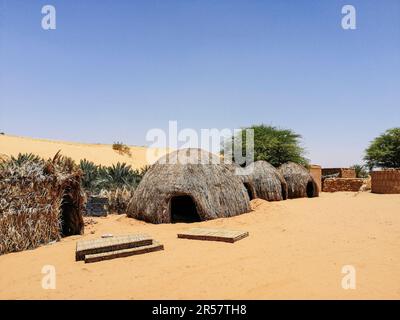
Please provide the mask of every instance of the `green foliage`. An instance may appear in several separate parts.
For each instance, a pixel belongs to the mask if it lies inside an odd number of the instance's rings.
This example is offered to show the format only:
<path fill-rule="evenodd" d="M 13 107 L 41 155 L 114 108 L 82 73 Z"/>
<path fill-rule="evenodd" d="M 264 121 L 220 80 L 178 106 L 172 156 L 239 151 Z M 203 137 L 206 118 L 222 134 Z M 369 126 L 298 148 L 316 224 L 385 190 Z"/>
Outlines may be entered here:
<path fill-rule="evenodd" d="M 85 160 L 80 161 L 80 167 L 84 174 L 82 180 L 83 186 L 87 191 L 98 192 L 101 190 L 115 190 L 119 188 L 127 188 L 129 189 L 134 188 L 138 185 L 147 169 L 146 167 L 139 170 L 134 169 L 125 163 L 118 163 L 115 165 L 107 166 L 96 165 L 92 162 Z"/>
<path fill-rule="evenodd" d="M 114 150 L 121 154 L 127 154 L 125 155 L 131 156 L 130 148 L 126 145 L 121 142 L 114 142 L 112 146 L 113 150 Z"/>
<path fill-rule="evenodd" d="M 19 166 L 27 162 L 39 162 L 44 161 L 43 159 L 38 156 L 31 153 L 19 153 L 17 157 L 11 156 L 10 161 L 12 163 Z"/>
<path fill-rule="evenodd" d="M 82 181 L 82 185 L 85 190 L 95 190 L 96 188 L 96 182 L 98 178 L 99 174 L 99 166 L 95 165 L 94 163 L 85 159 L 80 161 L 80 167 L 83 172 Z"/>
<path fill-rule="evenodd" d="M 357 164 L 350 167 L 350 168 L 355 170 L 357 179 L 358 178 L 367 178 L 369 174 L 369 173 L 366 167 L 362 165 Z"/>
<path fill-rule="evenodd" d="M 248 128 L 244 128 L 239 134 L 232 138 L 234 144 L 239 144 L 238 140 L 242 137 L 242 154 L 245 155 L 246 149 L 246 129 L 254 129 L 254 161 L 263 160 L 267 161 L 276 167 L 277 167 L 286 162 L 291 161 L 303 165 L 308 165 L 308 160 L 304 157 L 305 153 L 305 149 L 300 145 L 301 135 L 297 134 L 289 129 L 282 129 L 272 126 L 267 126 L 262 124 L 260 125 L 254 125 Z"/>
<path fill-rule="evenodd" d="M 378 137 L 374 139 L 366 150 L 366 156 L 363 158 L 365 159 L 369 168 L 379 167 L 384 168 L 400 168 L 400 128 L 394 128 L 388 130 L 384 133 Z"/>

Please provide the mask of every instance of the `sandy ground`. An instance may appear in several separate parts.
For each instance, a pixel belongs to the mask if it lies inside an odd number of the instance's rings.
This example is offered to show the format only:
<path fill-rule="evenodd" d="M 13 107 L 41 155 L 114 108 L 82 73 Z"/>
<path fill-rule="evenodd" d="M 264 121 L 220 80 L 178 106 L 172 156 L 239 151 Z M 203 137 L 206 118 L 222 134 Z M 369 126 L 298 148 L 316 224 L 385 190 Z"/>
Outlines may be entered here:
<path fill-rule="evenodd" d="M 400 195 L 378 195 L 367 193 L 323 193 L 320 198 L 289 200 L 282 202 L 270 203 L 260 200 L 251 201 L 255 211 L 240 216 L 193 224 L 152 225 L 123 216 L 111 215 L 106 218 L 95 218 L 96 223 L 86 228 L 85 235 L 66 238 L 60 242 L 28 251 L 0 256 L 0 299 L 90 299 L 283 299 L 327 299 L 356 299 L 400 299 Z M 74 261 L 76 240 L 94 238 L 110 232 L 114 234 L 139 233 L 148 233 L 165 245 L 164 251 L 88 264 Z M 250 231 L 249 237 L 234 244 L 180 239 L 176 237 L 177 232 L 193 226 L 216 227 Z M 56 290 L 44 290 L 41 286 L 42 277 L 41 270 L 44 265 L 54 265 L 56 269 Z M 341 286 L 343 265 L 353 265 L 356 270 L 356 290 L 344 290 Z"/>
<path fill-rule="evenodd" d="M 112 149 L 112 145 L 100 144 L 87 144 L 48 140 L 4 135 L 0 135 L 0 155 L 15 156 L 21 153 L 32 153 L 40 156 L 46 159 L 51 158 L 60 150 L 63 155 L 68 156 L 78 162 L 84 158 L 97 164 L 108 165 L 115 164 L 118 162 L 125 162 L 135 168 L 140 168 L 155 161 L 161 156 L 166 153 L 166 149 L 159 149 L 143 147 L 130 146 L 131 157 L 126 154 L 121 154 Z M 146 156 L 149 149 L 151 152 L 149 157 Z"/>

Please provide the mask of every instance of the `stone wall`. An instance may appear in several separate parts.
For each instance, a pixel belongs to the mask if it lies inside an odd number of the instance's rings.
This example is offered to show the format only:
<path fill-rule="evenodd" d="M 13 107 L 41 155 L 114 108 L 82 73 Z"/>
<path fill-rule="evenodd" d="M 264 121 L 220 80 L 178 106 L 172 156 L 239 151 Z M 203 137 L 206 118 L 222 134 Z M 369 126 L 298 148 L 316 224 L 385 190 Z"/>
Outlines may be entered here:
<path fill-rule="evenodd" d="M 336 192 L 343 191 L 352 192 L 356 192 L 360 191 L 361 187 L 366 184 L 367 180 L 368 179 L 354 178 L 328 178 L 323 180 L 323 191 L 326 192 Z"/>
<path fill-rule="evenodd" d="M 325 168 L 323 169 L 322 170 L 322 175 L 324 176 L 333 175 L 337 175 L 337 178 L 356 178 L 356 173 L 354 169 L 346 168 Z"/>
<path fill-rule="evenodd" d="M 322 171 L 321 166 L 317 165 L 310 165 L 309 171 L 311 175 L 314 179 L 318 187 L 318 191 L 321 192 L 322 190 Z"/>
<path fill-rule="evenodd" d="M 96 216 L 98 217 L 103 216 L 107 216 L 108 214 L 108 208 L 109 204 L 108 202 L 108 198 L 104 197 L 94 196 L 89 196 L 88 199 L 85 212 L 87 216 Z"/>
<path fill-rule="evenodd" d="M 371 172 L 371 185 L 373 193 L 388 194 L 400 194 L 400 170 L 395 170 L 391 170 L 375 171 Z"/>

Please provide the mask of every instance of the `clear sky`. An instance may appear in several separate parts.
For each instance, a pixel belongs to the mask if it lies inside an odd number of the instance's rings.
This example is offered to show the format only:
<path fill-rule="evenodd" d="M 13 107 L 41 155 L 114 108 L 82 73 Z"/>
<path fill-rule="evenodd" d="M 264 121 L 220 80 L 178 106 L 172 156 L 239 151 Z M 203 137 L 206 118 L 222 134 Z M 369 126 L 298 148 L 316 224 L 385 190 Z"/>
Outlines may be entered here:
<path fill-rule="evenodd" d="M 178 128 L 238 128 L 253 124 L 264 123 L 292 129 L 301 134 L 310 159 L 325 166 L 347 166 L 361 161 L 363 152 L 369 141 L 388 128 L 400 125 L 400 0 L 282 0 L 278 1 L 232 0 L 150 0 L 132 1 L 113 0 L 47 1 L 0 0 L 0 130 L 8 134 L 82 142 L 107 143 L 118 141 L 135 145 L 146 145 L 146 132 L 153 128 L 167 129 L 169 120 L 178 120 Z M 349 3 L 356 8 L 357 30 L 344 30 L 341 26 L 341 7 Z M 57 13 L 57 30 L 41 29 L 42 7 L 46 4 L 54 5 Z"/>

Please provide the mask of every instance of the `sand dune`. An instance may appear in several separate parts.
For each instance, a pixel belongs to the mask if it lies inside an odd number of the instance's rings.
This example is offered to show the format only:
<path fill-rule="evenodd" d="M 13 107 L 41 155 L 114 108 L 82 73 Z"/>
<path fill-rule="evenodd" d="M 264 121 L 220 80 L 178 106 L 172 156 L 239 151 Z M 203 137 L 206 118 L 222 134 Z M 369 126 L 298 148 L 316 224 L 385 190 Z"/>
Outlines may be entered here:
<path fill-rule="evenodd" d="M 41 247 L 34 250 L 0 256 L 0 299 L 90 299 L 175 299 L 279 299 L 286 298 L 323 299 L 327 298 L 338 299 L 400 299 L 400 197 L 396 195 L 379 195 L 367 193 L 322 193 L 321 198 L 291 200 L 270 203 L 260 200 L 252 200 L 254 212 L 234 217 L 193 224 L 154 225 L 117 215 L 94 219 L 97 223 L 86 228 L 85 235 L 66 238 L 58 243 Z M 164 251 L 90 264 L 74 261 L 74 251 L 77 240 L 99 237 L 110 232 L 114 234 L 139 233 L 148 233 L 165 245 Z M 234 244 L 177 239 L 176 233 L 194 226 L 227 228 L 250 231 L 250 236 Z M 44 265 L 55 265 L 57 276 L 57 289 L 44 291 L 41 286 L 42 277 L 41 270 Z M 344 290 L 341 285 L 343 268 L 346 264 L 356 267 L 356 290 Z"/>
<path fill-rule="evenodd" d="M 124 154 L 120 154 L 113 150 L 111 145 L 101 144 L 87 144 L 48 140 L 4 135 L 0 135 L 0 154 L 11 156 L 15 156 L 19 153 L 31 153 L 36 154 L 44 158 L 48 158 L 52 157 L 60 150 L 63 155 L 68 156 L 77 161 L 85 158 L 97 164 L 108 165 L 114 164 L 118 162 L 125 162 L 135 168 L 140 168 L 152 162 L 166 153 L 166 149 L 151 149 L 144 147 L 130 146 L 131 156 Z M 146 154 L 147 150 L 151 150 L 156 159 L 147 159 Z"/>

